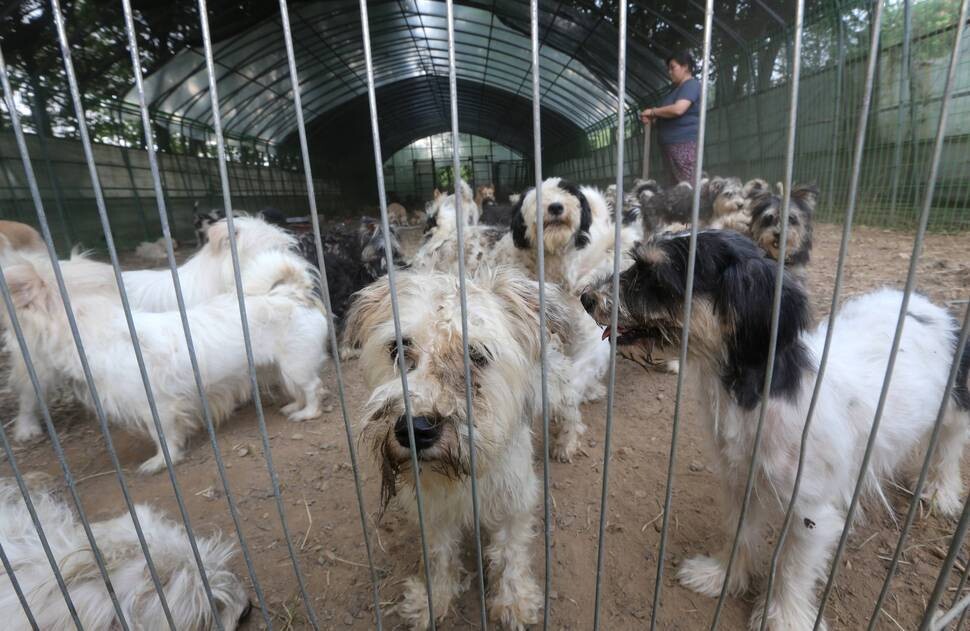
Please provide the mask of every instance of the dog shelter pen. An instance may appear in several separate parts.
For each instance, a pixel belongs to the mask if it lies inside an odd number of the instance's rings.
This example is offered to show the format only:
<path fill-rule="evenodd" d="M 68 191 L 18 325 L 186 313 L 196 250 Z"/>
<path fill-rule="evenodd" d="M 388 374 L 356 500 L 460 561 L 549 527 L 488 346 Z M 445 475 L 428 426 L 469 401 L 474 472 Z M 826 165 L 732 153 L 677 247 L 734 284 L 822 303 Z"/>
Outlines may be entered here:
<path fill-rule="evenodd" d="M 623 191 L 641 172 L 645 146 L 637 111 L 657 101 L 665 84 L 663 59 L 677 41 L 700 58 L 701 116 L 680 361 L 686 363 L 702 171 L 766 178 L 790 191 L 795 181 L 816 181 L 822 191 L 818 219 L 843 223 L 824 350 L 803 435 L 796 483 L 772 557 L 768 594 L 797 499 L 809 429 L 825 372 L 853 223 L 915 230 L 902 304 L 874 421 L 846 522 L 821 598 L 817 629 L 836 580 L 887 396 L 926 232 L 970 230 L 970 43 L 965 33 L 969 0 L 685 2 L 677 5 L 648 2 L 430 1 L 265 3 L 252 21 L 214 39 L 209 19 L 218 17 L 223 4 L 198 0 L 191 28 L 198 38 L 144 74 L 138 2 L 121 0 L 113 48 L 127 92 L 91 99 L 76 72 L 87 41 L 73 33 L 61 0 L 34 3 L 48 24 L 42 35 L 58 61 L 40 78 L 12 54 L 10 37 L 0 31 L 0 76 L 4 96 L 0 135 L 0 207 L 5 218 L 36 224 L 43 235 L 108 454 L 170 628 L 175 628 L 143 536 L 57 261 L 77 243 L 104 249 L 110 258 L 170 482 L 210 604 L 215 609 L 181 487 L 169 455 L 124 286 L 118 250 L 162 233 L 221 491 L 266 628 L 279 627 L 267 602 L 212 422 L 178 277 L 173 239 L 189 241 L 194 208 L 226 210 L 234 277 L 262 450 L 293 581 L 309 628 L 322 628 L 284 505 L 285 490 L 274 463 L 252 352 L 231 210 L 273 206 L 310 217 L 318 260 L 324 262 L 320 218 L 344 217 L 369 204 L 378 205 L 387 251 L 391 251 L 387 209 L 389 193 L 424 195 L 443 181 L 454 188 L 457 172 L 477 185 L 493 181 L 503 193 L 520 191 L 554 174 Z M 330 321 L 330 345 L 371 590 L 374 628 L 384 628 L 384 605 L 354 436 L 324 272 L 320 283 Z M 59 466 L 122 628 L 128 629 L 35 371 L 4 275 L 0 274 L 2 296 L 24 359 Z M 617 285 L 614 281 L 593 612 L 581 623 L 609 629 L 602 602 L 616 375 Z M 544 603 L 542 628 L 550 628 L 555 592 L 544 284 L 539 282 L 542 406 Z M 970 522 L 969 496 L 921 618 L 920 629 L 962 627 L 970 600 L 964 593 L 969 564 L 943 617 L 933 618 L 943 601 Z M 663 579 L 668 562 L 684 372 L 678 374 L 653 591 L 641 595 L 650 605 L 650 628 L 662 627 Z M 881 624 L 884 603 L 914 521 L 959 362 L 954 358 L 932 436 L 868 628 Z M 3 421 L 0 435 L 5 453 L 76 627 L 83 628 L 34 509 Z M 462 220 L 457 221 L 466 414 L 473 418 Z M 471 475 L 479 625 L 488 626 L 477 488 Z M 781 239 L 763 400 L 769 392 L 778 332 L 785 244 Z M 402 388 L 408 389 L 393 265 L 388 270 Z M 762 403 L 738 532 L 752 491 L 766 409 Z M 428 605 L 434 611 L 420 485 L 416 485 Z M 1 547 L 0 558 L 32 625 L 38 628 Z M 727 594 L 727 576 L 709 625 L 717 629 Z M 357 152 L 341 166 L 325 143 Z M 619 276 L 620 224 L 616 224 L 613 273 Z M 968 304 L 957 349 L 966 345 L 970 320 Z M 404 396 L 409 437 L 415 445 L 409 397 Z M 786 230 L 790 205 L 786 195 L 780 221 Z M 538 249 L 540 278 L 544 277 L 543 248 Z"/>

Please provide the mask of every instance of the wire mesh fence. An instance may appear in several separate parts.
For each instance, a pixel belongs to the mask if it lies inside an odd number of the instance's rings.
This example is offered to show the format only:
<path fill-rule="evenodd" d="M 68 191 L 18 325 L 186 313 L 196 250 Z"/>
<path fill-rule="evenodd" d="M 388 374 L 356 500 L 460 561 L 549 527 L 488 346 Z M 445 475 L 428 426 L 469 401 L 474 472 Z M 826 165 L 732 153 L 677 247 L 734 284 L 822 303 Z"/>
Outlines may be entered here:
<path fill-rule="evenodd" d="M 315 518 L 333 520 L 329 510 L 355 515 L 329 530 L 352 528 L 362 560 L 342 559 L 343 550 L 319 548 L 323 566 L 342 563 L 357 568 L 354 599 L 366 601 L 345 624 L 384 628 L 390 586 L 376 562 L 374 542 L 385 549 L 371 516 L 364 485 L 372 478 L 360 465 L 349 382 L 341 362 L 350 348 L 341 348 L 328 273 L 321 202 L 328 184 L 315 177 L 287 0 L 279 0 L 279 34 L 283 42 L 301 172 L 267 165 L 234 164 L 223 132 L 217 75 L 206 0 L 198 0 L 203 57 L 207 70 L 214 158 L 159 153 L 138 55 L 138 32 L 129 0 L 123 0 L 124 26 L 134 77 L 143 149 L 118 149 L 97 145 L 88 134 L 81 90 L 73 71 L 70 45 L 59 0 L 51 4 L 81 150 L 76 163 L 51 140 L 27 136 L 0 43 L 0 77 L 13 142 L 2 147 L 19 161 L 19 171 L 2 163 L 13 219 L 31 219 L 41 229 L 43 251 L 25 262 L 0 251 L 0 293 L 3 294 L 9 361 L 21 372 L 17 418 L 0 426 L 7 468 L 55 584 L 47 590 L 23 589 L 34 585 L 27 563 L 11 561 L 10 539 L 0 538 L 6 603 L 19 603 L 25 628 L 100 628 L 97 620 L 109 618 L 123 628 L 140 628 L 149 610 L 160 628 L 234 628 L 241 623 L 249 597 L 213 588 L 220 568 L 198 534 L 179 461 L 185 458 L 185 444 L 171 422 L 170 399 L 191 399 L 195 423 L 208 437 L 216 471 L 208 497 L 224 501 L 261 619 L 266 628 L 293 627 L 297 609 L 301 625 L 315 629 L 330 625 L 330 569 L 322 581 L 307 548 Z M 935 583 L 927 602 L 910 615 L 921 629 L 944 628 L 956 619 L 958 629 L 970 601 L 965 595 L 966 566 L 951 599 L 945 599 L 970 520 L 970 499 L 962 496 L 962 480 L 958 477 L 970 395 L 967 395 L 967 332 L 970 331 L 970 304 L 957 331 L 941 308 L 934 307 L 914 291 L 929 226 L 964 229 L 965 181 L 960 181 L 967 0 L 961 1 L 956 23 L 917 37 L 904 24 L 901 43 L 880 41 L 886 21 L 881 3 L 870 7 L 864 38 L 855 32 L 853 46 L 869 50 L 850 58 L 840 45 L 838 69 L 832 68 L 817 39 L 820 20 L 805 22 L 805 4 L 797 1 L 791 27 L 791 63 L 783 67 L 788 81 L 749 99 L 761 99 L 757 124 L 767 126 L 743 133 L 728 121 L 732 108 L 751 110 L 751 102 L 720 103 L 711 80 L 715 2 L 707 0 L 703 9 L 699 155 L 692 190 L 689 230 L 649 242 L 631 263 L 644 269 L 664 265 L 671 257 L 681 256 L 675 279 L 660 279 L 647 297 L 656 300 L 672 293 L 676 299 L 657 323 L 640 326 L 665 328 L 663 336 L 680 356 L 660 510 L 655 575 L 647 613 L 617 622 L 616 600 L 604 599 L 623 577 L 610 576 L 610 465 L 613 463 L 619 347 L 627 335 L 631 309 L 642 309 L 645 323 L 656 315 L 629 298 L 637 277 L 624 273 L 623 222 L 609 219 L 607 279 L 600 279 L 598 297 L 583 286 L 581 303 L 598 320 L 601 349 L 609 341 L 604 405 L 584 406 L 584 413 L 603 417 L 602 458 L 596 458 L 596 495 L 588 501 L 587 522 L 594 507 L 599 518 L 595 536 L 590 522 L 586 545 L 595 543 L 594 597 L 579 623 L 597 628 L 643 625 L 648 615 L 651 628 L 670 626 L 681 613 L 664 609 L 665 578 L 673 560 L 668 550 L 677 525 L 678 437 L 688 414 L 687 381 L 699 379 L 686 369 L 708 370 L 703 359 L 715 354 L 706 345 L 719 344 L 717 327 L 737 327 L 737 338 L 759 351 L 733 367 L 744 373 L 724 378 L 715 374 L 707 409 L 700 413 L 721 449 L 730 444 L 738 453 L 724 480 L 738 503 L 726 516 L 724 555 L 707 568 L 707 594 L 718 597 L 710 619 L 701 623 L 717 629 L 725 615 L 729 594 L 748 584 L 752 521 L 763 519 L 770 504 L 782 521 L 771 551 L 765 596 L 754 604 L 751 620 L 761 628 L 821 628 L 861 497 L 893 474 L 886 451 L 911 448 L 921 467 L 873 610 L 864 620 L 874 629 L 884 616 L 893 620 L 884 605 L 923 497 L 933 503 L 946 493 L 948 511 L 960 514 L 954 528 L 946 528 L 947 551 L 933 568 Z M 558 337 L 571 331 L 560 288 L 546 282 L 556 265 L 544 244 L 555 223 L 533 218 L 537 282 L 505 305 L 512 316 L 478 311 L 483 276 L 466 269 L 468 236 L 478 229 L 465 216 L 471 201 L 454 185 L 457 303 L 438 307 L 452 310 L 449 342 L 457 344 L 453 365 L 435 368 L 443 378 L 460 384 L 449 412 L 432 407 L 441 418 L 431 422 L 417 332 L 435 323 L 414 322 L 414 303 L 442 300 L 429 291 L 441 278 L 398 269 L 385 254 L 386 317 L 378 329 L 387 344 L 364 340 L 361 362 L 375 362 L 372 349 L 378 349 L 399 411 L 391 433 L 407 455 L 387 466 L 394 454 L 385 444 L 383 475 L 408 466 L 417 536 L 407 539 L 420 568 L 407 584 L 404 600 L 395 613 L 414 626 L 436 627 L 453 605 L 460 590 L 460 572 L 454 567 L 461 525 L 474 532 L 475 579 L 471 626 L 539 624 L 550 627 L 558 609 L 566 607 L 557 587 L 566 584 L 571 570 L 556 562 L 562 515 L 558 513 L 556 469 L 549 457 L 565 426 L 561 417 L 563 359 Z M 782 179 L 784 191 L 792 191 L 797 178 L 815 176 L 832 196 L 822 214 L 843 224 L 833 281 L 828 323 L 814 333 L 819 355 L 801 354 L 811 334 L 795 329 L 790 319 L 801 318 L 791 304 L 806 289 L 785 270 L 793 218 L 799 216 L 791 195 L 784 195 L 779 210 L 778 262 L 747 271 L 741 284 L 761 282 L 762 292 L 737 296 L 713 293 L 711 246 L 743 259 L 744 247 L 701 228 L 702 171 L 729 168 L 740 174 Z M 895 222 L 884 218 L 899 210 L 898 221 L 916 221 L 903 287 L 889 311 L 886 339 L 879 339 L 881 358 L 866 392 L 852 392 L 846 406 L 858 405 L 860 396 L 874 400 L 857 415 L 839 408 L 842 395 L 830 380 L 846 379 L 854 387 L 841 356 L 829 365 L 837 328 L 848 326 L 838 318 L 853 224 L 873 220 Z M 267 365 L 281 371 L 286 391 L 301 379 L 289 366 L 316 355 L 320 363 L 311 366 L 306 396 L 283 408 L 293 421 L 295 413 L 315 407 L 322 361 L 328 358 L 343 425 L 329 428 L 329 438 L 346 440 L 348 475 L 324 481 L 353 488 L 349 505 L 311 507 L 308 497 L 300 496 L 299 508 L 305 508 L 306 531 L 293 527 L 294 497 L 280 473 L 291 474 L 306 462 L 287 459 L 295 452 L 286 448 L 287 458 L 273 457 L 281 451 L 279 426 L 268 422 L 264 403 Z M 533 487 L 536 502 L 523 512 L 537 512 L 542 503 L 542 551 L 518 548 L 515 542 L 530 544 L 532 516 L 520 525 L 502 523 L 490 449 L 503 437 L 493 426 L 496 413 L 482 403 L 490 362 L 501 364 L 504 351 L 481 343 L 483 329 L 510 330 L 507 343 L 535 346 L 534 387 L 512 381 L 506 397 L 527 399 L 537 449 L 541 450 L 541 484 L 533 472 L 531 445 L 523 463 L 498 460 L 498 465 L 524 471 L 524 478 L 513 478 L 512 496 L 526 496 Z M 637 164 L 636 118 L 627 108 L 628 6 L 620 4 L 616 31 L 615 116 L 601 147 L 587 157 L 543 164 L 541 3 L 529 2 L 533 209 L 544 209 L 560 198 L 544 184 L 549 174 L 569 173 L 584 183 L 613 178 L 622 192 L 637 171 L 615 166 Z M 77 453 L 67 453 L 47 401 L 58 356 L 50 347 L 66 340 L 79 400 L 92 406 L 127 515 L 121 530 L 130 535 L 121 545 L 90 517 L 78 488 Z M 158 540 L 157 523 L 135 500 L 109 421 L 139 417 L 159 453 L 141 471 L 166 471 L 192 565 L 183 571 L 199 578 L 191 608 L 175 586 L 169 545 Z M 69 492 L 82 532 L 78 536 L 92 556 L 88 575 L 98 596 L 80 594 L 44 519 L 51 500 L 38 493 L 21 463 L 33 455 L 14 448 L 7 435 L 11 425 L 19 435 L 39 410 L 55 456 L 43 466 L 59 471 Z M 216 266 L 225 300 L 218 318 L 194 304 L 197 289 L 186 265 L 179 267 L 172 237 L 188 232 L 180 227 L 188 201 L 202 194 L 225 213 L 224 251 Z M 285 201 L 289 208 L 309 213 L 317 273 L 281 255 L 283 272 L 266 280 L 265 262 L 253 266 L 247 218 L 233 216 L 239 199 L 245 208 Z M 897 47 L 915 50 L 936 36 L 947 40 L 939 92 L 888 108 L 877 77 L 888 73 Z M 115 233 L 163 235 L 167 307 L 153 310 L 132 300 L 140 279 L 121 264 Z M 383 252 L 394 253 L 394 231 L 390 220 L 372 42 L 367 0 L 358 1 L 365 79 Z M 250 447 L 220 443 L 219 418 L 226 416 L 226 401 L 253 401 L 255 419 L 249 428 L 258 436 L 265 473 L 260 473 L 257 486 L 233 473 L 223 451 L 246 456 Z M 831 419 L 854 419 L 861 427 L 843 489 L 830 498 L 826 480 L 808 469 L 817 465 L 818 452 L 838 445 Z M 451 174 L 462 172 L 461 120 L 454 2 L 445 2 Z M 58 258 L 89 228 L 74 221 L 79 209 L 93 204 L 111 264 L 95 272 L 84 260 Z M 460 487 L 443 484 L 432 453 L 419 447 L 446 417 L 457 419 L 453 437 L 467 464 L 443 462 L 456 468 Z M 880 424 L 899 430 L 898 419 L 927 411 L 908 409 L 896 393 L 901 382 L 934 406 L 922 423 L 927 434 L 909 442 L 880 443 Z M 827 120 L 814 103 L 830 104 L 818 91 L 820 72 L 838 74 L 840 90 L 859 92 L 852 98 L 835 98 L 838 114 Z M 929 135 L 885 122 L 936 106 Z M 276 319 L 282 309 L 314 325 L 301 328 L 320 348 L 294 343 L 281 330 L 294 322 Z M 105 563 L 117 553 L 140 569 L 141 582 L 117 574 L 117 563 Z M 214 383 L 221 359 L 236 351 L 231 384 Z M 938 378 L 929 378 L 911 364 L 913 355 L 932 355 Z M 112 190 L 134 192 L 135 206 L 110 210 Z M 272 504 L 277 518 L 250 513 L 253 492 Z M 273 530 L 272 543 L 256 552 L 248 532 Z M 291 282 L 317 291 L 288 300 L 280 288 Z M 751 140 L 762 145 L 756 161 L 738 161 L 746 152 L 736 148 Z M 541 588 L 529 569 L 530 554 L 542 557 Z M 524 314 L 526 335 L 514 340 L 515 324 L 503 319 Z M 278 605 L 266 597 L 285 583 L 291 597 Z M 732 318 L 710 323 L 721 314 L 710 304 L 716 295 Z M 186 369 L 172 397 L 171 365 Z M 818 572 L 828 579 L 817 603 L 813 595 Z M 692 559 L 677 571 L 688 585 Z M 456 527 L 443 527 L 451 519 L 442 507 L 457 512 Z M 738 352 L 738 341 L 725 341 L 725 354 Z M 95 333 L 102 325 L 112 333 L 108 342 Z M 140 590 L 138 607 L 128 600 L 132 589 Z M 186 165 L 199 170 L 199 179 L 187 178 Z M 639 599 L 650 590 L 646 583 L 635 587 Z M 767 477 L 775 497 L 762 497 Z M 71 177 L 64 165 L 86 167 Z M 493 279 L 494 294 L 510 291 Z M 387 412 L 370 410 L 366 423 Z M 826 68 L 802 67 L 803 58 Z M 275 173 L 281 188 L 267 188 Z M 756 321 L 753 332 L 744 328 L 747 318 Z M 893 139 L 883 138 L 883 126 L 892 130 Z M 48 329 L 55 344 L 43 344 Z M 116 366 L 128 367 L 131 374 L 121 375 Z M 303 446 L 302 431 L 291 438 Z M 214 337 L 213 331 L 231 334 L 229 338 Z M 742 384 L 751 398 L 741 401 Z M 561 614 L 575 621 L 576 610 Z"/>

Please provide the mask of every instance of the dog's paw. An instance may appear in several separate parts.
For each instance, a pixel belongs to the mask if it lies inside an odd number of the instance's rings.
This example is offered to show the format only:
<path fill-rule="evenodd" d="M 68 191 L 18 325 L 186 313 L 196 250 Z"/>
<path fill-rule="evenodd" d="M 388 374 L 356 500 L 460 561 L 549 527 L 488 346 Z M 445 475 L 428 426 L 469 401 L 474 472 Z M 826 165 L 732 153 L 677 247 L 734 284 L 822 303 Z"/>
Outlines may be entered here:
<path fill-rule="evenodd" d="M 503 629 L 518 631 L 524 631 L 527 625 L 538 623 L 543 600 L 542 592 L 531 576 L 527 576 L 514 581 L 503 581 L 497 592 L 490 602 L 489 613 L 491 619 L 501 625 Z"/>
<path fill-rule="evenodd" d="M 427 598 L 427 594 L 424 582 L 415 577 L 406 579 L 404 593 L 400 602 L 394 607 L 394 611 L 402 618 L 410 629 L 417 631 L 423 631 L 430 626 L 430 621 Z"/>
<path fill-rule="evenodd" d="M 812 631 L 818 612 L 818 608 L 804 598 L 785 600 L 779 600 L 776 596 L 768 607 L 766 631 Z M 749 631 L 760 631 L 765 611 L 765 597 L 763 593 L 755 601 L 749 621 Z M 820 622 L 819 630 L 827 631 L 827 626 L 823 618 Z"/>
<path fill-rule="evenodd" d="M 665 365 L 666 372 L 673 374 L 678 374 L 680 370 L 680 361 L 675 359 L 676 360 L 668 360 Z"/>
<path fill-rule="evenodd" d="M 281 413 L 288 416 L 294 413 L 301 408 L 301 404 L 297 402 L 292 402 L 285 405 L 280 408 Z"/>
<path fill-rule="evenodd" d="M 164 457 L 160 452 L 140 465 L 137 472 L 142 475 L 149 475 L 154 474 L 166 468 Z"/>
<path fill-rule="evenodd" d="M 313 419 L 319 417 L 321 413 L 318 405 L 310 405 L 303 408 L 287 413 L 288 419 L 293 422 L 301 422 Z"/>
<path fill-rule="evenodd" d="M 921 498 L 929 502 L 934 513 L 949 519 L 959 516 L 963 508 L 963 493 L 959 483 L 953 484 L 932 481 L 924 487 Z"/>
<path fill-rule="evenodd" d="M 19 417 L 14 427 L 13 436 L 14 440 L 18 442 L 26 442 L 38 438 L 44 433 L 39 423 L 32 419 L 28 421 L 22 421 Z"/>
<path fill-rule="evenodd" d="M 677 578 L 682 585 L 695 592 L 711 597 L 718 597 L 723 585 L 725 570 L 723 563 L 717 559 L 704 555 L 698 555 L 684 561 L 677 573 Z M 734 594 L 742 593 L 747 586 L 740 584 L 744 581 L 739 580 L 735 573 L 732 577 L 732 588 L 730 592 Z"/>

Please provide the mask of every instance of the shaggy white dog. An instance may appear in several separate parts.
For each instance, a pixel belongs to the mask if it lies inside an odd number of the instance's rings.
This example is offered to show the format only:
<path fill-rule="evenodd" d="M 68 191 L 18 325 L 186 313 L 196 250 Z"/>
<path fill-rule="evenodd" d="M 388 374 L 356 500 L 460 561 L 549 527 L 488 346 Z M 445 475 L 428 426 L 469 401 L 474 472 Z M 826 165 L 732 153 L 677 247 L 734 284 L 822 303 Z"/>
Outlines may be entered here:
<path fill-rule="evenodd" d="M 30 488 L 31 500 L 84 629 L 119 629 L 116 615 L 87 537 L 67 505 L 43 488 Z M 12 480 L 3 478 L 0 482 L 0 543 L 14 570 L 14 574 L 40 629 L 71 629 L 74 624 L 19 490 Z M 185 530 L 148 505 L 136 505 L 136 513 L 142 529 L 176 628 L 194 631 L 218 629 Z M 93 535 L 102 554 L 125 619 L 130 628 L 151 631 L 169 629 L 129 513 L 113 519 L 91 523 Z M 221 624 L 226 631 L 233 631 L 247 615 L 250 607 L 245 586 L 229 567 L 235 546 L 218 536 L 196 539 Z M 4 616 L 3 628 L 12 631 L 25 631 L 31 628 L 8 575 L 0 571 L 0 609 Z"/>
<path fill-rule="evenodd" d="M 808 300 L 800 283 L 785 274 L 776 357 L 769 399 L 762 403 L 776 266 L 753 242 L 731 231 L 699 232 L 688 367 L 701 400 L 702 420 L 710 435 L 716 471 L 724 489 L 724 547 L 714 556 L 696 556 L 680 564 L 679 581 L 698 593 L 717 597 L 724 583 L 725 567 L 737 526 L 761 404 L 768 406 L 750 508 L 740 534 L 738 553 L 728 587 L 731 594 L 743 594 L 766 564 L 767 527 L 779 525 L 791 498 L 803 428 L 816 380 L 827 325 L 808 331 Z M 780 556 L 776 584 L 767 610 L 769 630 L 811 630 L 818 611 L 815 596 L 816 582 L 826 577 L 830 558 L 842 530 L 877 406 L 902 299 L 901 291 L 885 289 L 848 301 L 838 313 L 828 362 L 808 440 L 804 475 L 794 512 L 796 517 Z M 914 294 L 909 302 L 900 348 L 866 479 L 868 494 L 884 501 L 879 480 L 895 477 L 914 455 L 922 462 L 956 350 L 957 326 L 945 310 Z M 659 238 L 638 248 L 634 265 L 621 276 L 618 333 L 621 344 L 653 343 L 678 346 L 683 326 L 683 301 L 689 237 L 684 234 Z M 934 453 L 925 495 L 944 516 L 956 516 L 964 498 L 959 466 L 970 419 L 970 348 L 961 349 L 957 384 L 947 404 L 939 445 Z M 608 282 L 583 297 L 583 303 L 599 322 L 609 322 L 610 306 Z M 764 609 L 763 594 L 751 617 L 751 629 L 759 629 Z"/>
<path fill-rule="evenodd" d="M 316 278 L 309 265 L 295 253 L 266 251 L 254 258 L 243 277 L 246 308 L 257 367 L 278 369 L 283 387 L 294 401 L 281 409 L 293 422 L 318 417 L 321 385 L 319 374 L 326 357 L 327 322 L 322 307 L 314 292 Z M 157 438 L 124 314 L 116 300 L 96 291 L 85 291 L 86 284 L 100 282 L 86 273 L 91 263 L 83 259 L 62 264 L 77 323 L 101 402 L 109 418 L 125 427 Z M 31 259 L 4 271 L 41 385 L 47 387 L 62 380 L 70 383 L 80 401 L 93 405 L 50 266 Z M 150 313 L 132 312 L 173 463 L 181 460 L 187 436 L 201 425 L 201 408 L 178 311 Z M 223 293 L 186 311 L 214 421 L 223 420 L 250 396 L 247 361 L 236 295 Z M 14 432 L 15 439 L 24 440 L 40 434 L 36 396 L 19 353 L 14 352 L 9 385 L 20 397 Z M 155 472 L 165 466 L 160 452 L 142 465 L 141 472 Z M 17 348 L 5 308 L 5 341 L 8 348 Z"/>
<path fill-rule="evenodd" d="M 534 510 L 540 494 L 533 466 L 532 428 L 540 425 L 538 285 L 511 268 L 492 270 L 484 270 L 467 283 L 469 356 L 472 363 L 474 442 L 482 528 L 491 540 L 484 552 L 489 566 L 489 610 L 491 618 L 510 630 L 537 622 L 542 599 L 530 567 L 530 545 L 534 535 Z M 417 457 L 421 462 L 420 479 L 430 550 L 434 618 L 443 618 L 466 585 L 461 576 L 460 549 L 462 534 L 471 524 L 469 421 L 466 412 L 459 283 L 453 274 L 401 272 L 396 279 Z M 359 293 L 347 321 L 347 335 L 362 343 L 361 363 L 371 394 L 364 408 L 361 440 L 370 447 L 382 469 L 382 505 L 396 496 L 411 516 L 416 516 L 410 440 L 405 412 L 388 283 L 383 278 Z M 557 339 L 567 336 L 575 318 L 557 290 L 550 288 L 547 309 L 550 337 L 549 390 L 555 445 L 550 446 L 554 456 L 567 460 L 577 448 L 583 430 L 576 393 L 569 385 L 569 360 L 559 354 Z M 399 612 L 413 629 L 424 629 L 430 621 L 422 573 L 408 579 Z M 398 494 L 400 484 L 410 488 Z"/>

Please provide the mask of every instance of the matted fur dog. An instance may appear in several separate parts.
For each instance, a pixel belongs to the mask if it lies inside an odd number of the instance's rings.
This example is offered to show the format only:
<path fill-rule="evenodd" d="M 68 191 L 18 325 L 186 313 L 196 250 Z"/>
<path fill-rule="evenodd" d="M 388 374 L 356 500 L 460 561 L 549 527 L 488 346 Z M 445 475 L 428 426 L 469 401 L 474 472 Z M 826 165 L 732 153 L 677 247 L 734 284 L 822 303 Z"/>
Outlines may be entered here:
<path fill-rule="evenodd" d="M 135 509 L 176 628 L 187 631 L 208 631 L 220 628 L 233 631 L 249 613 L 250 606 L 243 582 L 230 570 L 229 563 L 235 552 L 233 544 L 219 536 L 195 538 L 221 623 L 215 621 L 185 529 L 148 505 L 139 504 Z M 120 627 L 89 542 L 71 509 L 37 481 L 30 479 L 30 497 L 84 629 L 116 629 Z M 75 627 L 18 487 L 11 479 L 0 479 L 0 543 L 14 570 L 14 575 L 41 630 L 56 630 Z M 130 516 L 126 513 L 115 518 L 91 523 L 91 529 L 103 557 L 122 612 L 130 628 L 148 631 L 169 629 Z M 31 628 L 8 575 L 0 571 L 0 609 L 4 617 L 3 628 L 9 631 L 26 631 Z"/>
<path fill-rule="evenodd" d="M 776 265 L 749 239 L 730 231 L 699 232 L 688 365 L 713 450 L 715 471 L 724 488 L 723 546 L 714 556 L 699 555 L 682 562 L 677 576 L 684 585 L 701 594 L 717 597 L 722 587 L 726 561 L 735 532 L 753 446 L 766 368 Z M 846 302 L 838 313 L 826 372 L 810 432 L 802 485 L 795 509 L 795 519 L 782 552 L 768 614 L 769 630 L 810 630 L 817 614 L 816 583 L 826 576 L 833 549 L 841 533 L 882 386 L 902 299 L 898 290 L 882 289 Z M 802 285 L 785 273 L 776 358 L 750 509 L 740 534 L 738 554 L 728 588 L 732 594 L 743 594 L 766 564 L 766 528 L 780 524 L 791 497 L 802 431 L 815 382 L 827 325 L 809 331 L 808 300 Z M 922 461 L 956 350 L 957 326 L 947 312 L 916 293 L 909 302 L 903 334 L 868 475 L 867 493 L 887 505 L 879 481 L 897 475 L 912 455 Z M 621 345 L 648 341 L 678 346 L 682 331 L 689 235 L 681 234 L 646 242 L 635 251 L 636 263 L 621 275 L 618 332 Z M 938 449 L 934 454 L 925 496 L 945 517 L 959 514 L 963 499 L 960 462 L 970 418 L 968 383 L 970 347 L 962 350 L 957 384 L 947 405 Z M 608 323 L 611 310 L 608 280 L 583 297 L 584 305 L 599 322 Z M 750 628 L 758 630 L 764 608 L 764 595 L 754 605 Z"/>
<path fill-rule="evenodd" d="M 489 616 L 508 630 L 537 622 L 542 599 L 531 569 L 531 547 L 539 488 L 533 468 L 532 428 L 540 411 L 539 377 L 538 284 L 511 268 L 483 269 L 467 282 L 468 336 L 473 385 L 474 446 L 482 528 L 490 540 L 484 552 L 488 562 Z M 471 526 L 469 422 L 466 411 L 459 282 L 452 274 L 400 272 L 396 282 L 414 430 L 430 553 L 435 619 L 444 618 L 466 584 L 462 579 L 459 548 L 463 532 Z M 360 292 L 348 315 L 346 335 L 363 345 L 360 360 L 371 393 L 363 412 L 360 440 L 372 451 L 382 470 L 382 507 L 395 496 L 411 517 L 417 517 L 409 438 L 387 279 L 381 279 Z M 574 316 L 558 290 L 549 286 L 546 310 L 550 335 L 548 384 L 555 443 L 550 449 L 563 460 L 576 450 L 583 430 L 576 393 L 569 385 L 570 362 L 560 352 L 557 340 L 568 335 Z M 408 579 L 398 611 L 412 628 L 424 629 L 430 622 L 422 572 Z"/>
<path fill-rule="evenodd" d="M 283 387 L 293 401 L 280 410 L 295 422 L 318 416 L 322 386 L 319 374 L 326 358 L 327 321 L 314 291 L 317 281 L 308 263 L 293 252 L 263 252 L 245 268 L 242 279 L 256 367 L 278 369 Z M 87 287 L 102 281 L 88 270 L 101 264 L 77 257 L 61 265 L 85 351 L 101 402 L 109 418 L 127 428 L 149 435 L 159 445 L 123 311 L 115 297 Z M 93 405 L 51 266 L 36 259 L 28 259 L 3 271 L 42 387 L 66 381 L 81 401 Z M 150 313 L 134 311 L 132 315 L 173 462 L 181 460 L 189 433 L 201 427 L 201 408 L 178 311 Z M 248 400 L 251 392 L 238 303 L 235 294 L 221 294 L 186 310 L 207 395 L 215 422 L 224 420 L 236 406 Z M 14 437 L 22 441 L 42 433 L 37 417 L 37 399 L 19 351 L 14 351 L 9 383 L 20 399 Z M 161 450 L 138 469 L 145 474 L 165 467 Z M 10 324 L 10 315 L 3 309 L 6 348 L 18 349 Z"/>

